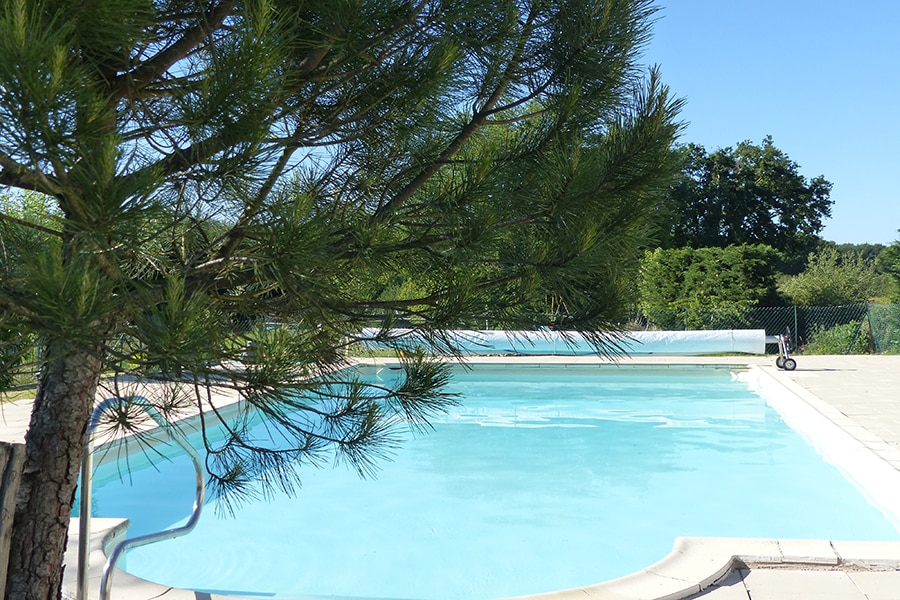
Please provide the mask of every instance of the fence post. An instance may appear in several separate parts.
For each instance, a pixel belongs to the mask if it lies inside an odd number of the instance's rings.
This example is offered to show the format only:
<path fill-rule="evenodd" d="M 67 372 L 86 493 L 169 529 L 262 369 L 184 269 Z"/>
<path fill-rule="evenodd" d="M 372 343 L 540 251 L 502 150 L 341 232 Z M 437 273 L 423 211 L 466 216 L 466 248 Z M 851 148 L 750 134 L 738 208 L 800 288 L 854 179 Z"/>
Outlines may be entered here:
<path fill-rule="evenodd" d="M 16 444 L 4 442 L 0 442 L 0 594 L 5 593 L 10 551 L 13 520 L 18 493 L 25 457 L 25 444 Z"/>
<path fill-rule="evenodd" d="M 799 347 L 799 343 L 798 314 L 798 309 L 795 303 L 793 307 L 794 325 L 793 330 L 790 335 L 792 340 L 796 347 Z"/>

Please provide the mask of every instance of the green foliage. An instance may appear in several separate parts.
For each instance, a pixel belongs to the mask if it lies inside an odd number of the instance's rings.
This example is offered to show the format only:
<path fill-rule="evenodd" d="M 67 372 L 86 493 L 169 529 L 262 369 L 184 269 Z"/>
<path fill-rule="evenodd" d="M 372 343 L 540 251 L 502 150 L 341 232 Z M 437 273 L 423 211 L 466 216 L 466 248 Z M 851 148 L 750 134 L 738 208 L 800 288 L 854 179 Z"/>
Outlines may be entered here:
<path fill-rule="evenodd" d="M 642 264 L 640 284 L 641 308 L 649 320 L 661 328 L 713 328 L 722 320 L 731 322 L 746 309 L 771 299 L 775 288 L 775 270 L 780 254 L 767 245 L 742 245 L 723 248 L 698 248 L 658 249 L 647 254 Z"/>
<path fill-rule="evenodd" d="M 58 239 L 47 233 L 60 217 L 50 197 L 30 191 L 0 194 L 0 214 L 7 218 L 0 218 L 0 273 L 4 274 L 0 282 L 6 285 L 13 286 L 27 280 L 34 268 L 40 271 L 43 267 L 35 265 L 41 258 L 60 250 Z M 11 310 L 0 319 L 0 391 L 7 390 L 25 381 L 32 381 L 35 368 L 35 339 L 42 331 L 24 318 L 20 310 Z M 39 301 L 40 290 L 32 289 L 27 297 L 22 298 L 22 303 Z M 23 228 L 22 223 L 33 224 Z"/>
<path fill-rule="evenodd" d="M 22 268 L 32 258 L 52 248 L 59 248 L 59 238 L 51 233 L 60 216 L 52 198 L 42 194 L 27 191 L 20 193 L 0 193 L 0 214 L 6 218 L 0 218 L 0 248 L 0 266 L 7 277 L 18 277 L 22 275 Z"/>
<path fill-rule="evenodd" d="M 803 349 L 804 354 L 818 354 L 822 355 L 835 354 L 868 354 L 869 350 L 868 343 L 868 327 L 858 321 L 851 322 L 827 328 L 822 325 L 816 328 L 810 338 L 809 342 Z"/>
<path fill-rule="evenodd" d="M 660 219 L 664 231 L 663 242 L 666 247 L 722 247 L 739 244 L 766 244 L 782 252 L 786 258 L 802 257 L 816 245 L 825 220 L 830 216 L 832 202 L 829 198 L 832 185 L 821 176 L 808 180 L 799 173 L 799 167 L 782 151 L 775 147 L 771 137 L 766 137 L 760 146 L 747 141 L 709 153 L 702 146 L 691 144 L 678 149 L 677 153 L 682 166 L 680 176 L 669 192 Z"/>
<path fill-rule="evenodd" d="M 886 274 L 890 277 L 892 284 L 889 291 L 889 294 L 892 300 L 896 301 L 900 300 L 900 239 L 883 250 L 878 256 L 876 261 L 876 265 L 879 271 Z"/>
<path fill-rule="evenodd" d="M 859 256 L 864 260 L 874 262 L 878 268 L 878 258 L 883 251 L 887 248 L 885 245 L 876 243 L 876 244 L 865 243 L 857 244 L 846 243 L 840 244 L 835 244 L 828 242 L 843 256 L 851 256 L 855 255 Z"/>
<path fill-rule="evenodd" d="M 805 271 L 798 275 L 783 279 L 779 284 L 779 291 L 793 303 L 805 306 L 837 306 L 865 302 L 881 293 L 884 289 L 884 281 L 876 271 L 874 264 L 857 255 L 842 256 L 835 248 L 827 247 L 809 256 L 808 265 Z"/>

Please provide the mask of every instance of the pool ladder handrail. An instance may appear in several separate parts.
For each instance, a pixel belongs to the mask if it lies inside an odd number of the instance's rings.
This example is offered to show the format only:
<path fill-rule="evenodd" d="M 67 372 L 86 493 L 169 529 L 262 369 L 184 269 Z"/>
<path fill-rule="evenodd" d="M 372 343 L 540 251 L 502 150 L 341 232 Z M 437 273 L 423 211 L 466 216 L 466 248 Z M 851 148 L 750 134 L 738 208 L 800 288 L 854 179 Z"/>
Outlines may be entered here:
<path fill-rule="evenodd" d="M 184 525 L 162 531 L 124 540 L 116 545 L 108 557 L 103 569 L 100 586 L 100 600 L 108 600 L 111 592 L 112 576 L 119 558 L 127 550 L 160 541 L 180 537 L 192 531 L 199 520 L 205 496 L 205 478 L 203 474 L 203 465 L 197 452 L 189 443 L 183 433 L 176 429 L 142 396 L 133 396 L 132 400 L 148 414 L 189 456 L 194 466 L 196 487 L 194 502 L 191 515 Z M 93 411 L 86 436 L 84 453 L 82 462 L 79 525 L 77 600 L 87 600 L 89 565 L 90 523 L 93 435 L 103 413 L 112 405 L 123 400 L 118 397 L 110 397 L 98 404 Z"/>

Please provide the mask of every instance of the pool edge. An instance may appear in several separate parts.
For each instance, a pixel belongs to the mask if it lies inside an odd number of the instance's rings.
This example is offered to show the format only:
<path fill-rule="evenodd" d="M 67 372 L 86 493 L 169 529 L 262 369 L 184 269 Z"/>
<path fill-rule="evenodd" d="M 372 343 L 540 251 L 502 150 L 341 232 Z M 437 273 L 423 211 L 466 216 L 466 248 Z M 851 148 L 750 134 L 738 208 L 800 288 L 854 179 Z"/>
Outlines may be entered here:
<path fill-rule="evenodd" d="M 661 560 L 635 573 L 597 584 L 540 594 L 512 597 L 505 600 L 582 600 L 586 597 L 605 600 L 682 600 L 706 591 L 740 568 L 858 569 L 879 571 L 900 570 L 900 542 L 882 542 L 739 538 L 678 537 L 675 541 L 672 551 Z M 149 600 L 161 598 L 168 600 L 238 600 L 240 597 L 201 593 L 159 585 L 139 578 L 117 569 L 113 576 L 114 599 L 121 600 Z M 98 597 L 100 574 L 106 559 L 104 550 L 125 533 L 127 519 L 97 519 L 92 536 L 90 559 L 89 598 Z M 66 564 L 73 564 L 77 555 L 77 522 L 71 528 Z M 67 568 L 63 598 L 74 598 L 75 575 Z"/>

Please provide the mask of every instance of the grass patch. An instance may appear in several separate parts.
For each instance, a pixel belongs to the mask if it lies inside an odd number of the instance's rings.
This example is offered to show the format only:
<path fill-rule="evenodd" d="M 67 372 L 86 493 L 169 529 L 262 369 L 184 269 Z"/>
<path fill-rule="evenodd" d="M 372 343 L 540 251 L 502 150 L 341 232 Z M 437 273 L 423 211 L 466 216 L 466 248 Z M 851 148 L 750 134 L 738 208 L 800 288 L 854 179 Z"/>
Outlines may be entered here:
<path fill-rule="evenodd" d="M 35 398 L 37 386 L 33 384 L 29 385 L 25 385 L 15 386 L 6 390 L 0 391 L 0 403 L 4 403 L 15 402 L 21 400 L 32 400 Z"/>

